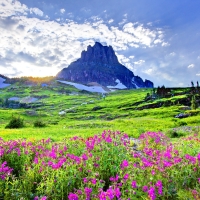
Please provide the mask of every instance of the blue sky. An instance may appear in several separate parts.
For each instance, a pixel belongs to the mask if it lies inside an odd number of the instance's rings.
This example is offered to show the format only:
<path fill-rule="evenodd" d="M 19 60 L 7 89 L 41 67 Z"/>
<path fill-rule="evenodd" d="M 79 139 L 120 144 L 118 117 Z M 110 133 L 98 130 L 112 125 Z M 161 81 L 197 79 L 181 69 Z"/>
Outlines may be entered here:
<path fill-rule="evenodd" d="M 73 61 L 80 57 L 81 51 L 86 49 L 88 45 L 93 45 L 95 41 L 99 41 L 104 45 L 111 45 L 115 51 L 120 62 L 142 78 L 152 80 L 156 86 L 161 85 L 176 87 L 189 86 L 191 81 L 200 81 L 200 14 L 199 10 L 200 4 L 200 0 L 179 0 L 175 1 L 169 0 L 64 0 L 0 0 L 0 73 L 10 77 L 23 76 L 41 76 L 56 75 L 62 68 L 66 67 Z"/>

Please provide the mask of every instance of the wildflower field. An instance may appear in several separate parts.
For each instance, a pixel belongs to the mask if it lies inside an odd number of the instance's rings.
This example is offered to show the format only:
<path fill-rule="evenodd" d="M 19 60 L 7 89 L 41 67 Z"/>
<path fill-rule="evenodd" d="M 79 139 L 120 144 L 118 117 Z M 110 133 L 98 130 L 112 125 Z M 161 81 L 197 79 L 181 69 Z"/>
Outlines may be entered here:
<path fill-rule="evenodd" d="M 20 86 L 16 85 L 16 89 L 8 88 L 0 90 L 0 100 L 15 97 L 35 96 L 40 99 L 41 106 L 37 107 L 14 109 L 1 105 L 0 110 L 0 199 L 11 200 L 93 200 L 100 199 L 104 200 L 115 199 L 127 200 L 141 199 L 145 200 L 162 199 L 167 200 L 180 199 L 187 200 L 200 199 L 200 123 L 200 109 L 183 111 L 182 100 L 190 96 L 181 95 L 153 100 L 146 102 L 144 97 L 152 90 L 144 89 L 111 92 L 102 100 L 98 94 L 80 92 L 70 87 L 58 85 L 48 88 Z M 8 128 L 13 116 L 20 119 L 25 124 L 20 128 Z M 182 112 L 189 117 L 178 119 L 174 117 Z M 45 126 L 35 127 L 36 122 Z M 155 104 L 160 104 L 160 107 L 151 107 Z M 65 115 L 58 115 L 65 110 Z M 182 91 L 177 90 L 177 94 Z"/>
<path fill-rule="evenodd" d="M 163 199 L 169 200 L 176 199 L 200 199 L 200 139 L 198 133 L 190 136 L 181 138 L 181 140 L 172 143 L 168 137 L 160 132 L 148 132 L 141 134 L 138 139 L 130 138 L 127 134 L 116 131 L 115 132 L 108 130 L 89 138 L 73 137 L 56 143 L 51 141 L 51 139 L 43 139 L 38 141 L 14 140 L 4 141 L 1 137 L 0 142 L 0 199 L 11 200 L 19 199 L 27 200 L 31 199 L 38 200 L 79 200 L 92 200 L 99 199 L 103 200 L 116 199 L 127 200 L 142 199 L 146 200 Z"/>

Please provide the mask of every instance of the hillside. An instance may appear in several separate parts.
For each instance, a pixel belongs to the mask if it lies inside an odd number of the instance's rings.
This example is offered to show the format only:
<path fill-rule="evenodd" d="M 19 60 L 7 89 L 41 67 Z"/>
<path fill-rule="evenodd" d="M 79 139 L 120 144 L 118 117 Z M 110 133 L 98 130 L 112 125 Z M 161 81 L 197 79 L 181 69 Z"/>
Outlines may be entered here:
<path fill-rule="evenodd" d="M 148 93 L 152 94 L 152 89 L 124 90 L 112 92 L 103 97 L 99 94 L 78 90 L 72 86 L 55 83 L 44 87 L 39 85 L 35 86 L 29 86 L 16 84 L 4 89 L 0 89 L 0 100 L 2 107 L 0 109 L 1 114 L 0 123 L 0 127 L 1 137 L 6 139 L 29 138 L 34 138 L 36 139 L 49 137 L 57 141 L 61 140 L 62 138 L 69 137 L 73 135 L 81 135 L 86 137 L 105 130 L 119 130 L 126 133 L 131 136 L 137 137 L 142 133 L 146 131 L 161 131 L 166 133 L 175 128 L 186 126 L 192 127 L 199 126 L 200 120 L 200 109 L 194 111 L 190 110 L 183 110 L 186 103 L 191 105 L 191 94 L 182 94 L 191 89 L 178 88 L 174 90 L 174 96 L 152 100 L 152 99 L 147 100 Z M 19 115 L 23 118 L 26 126 L 21 129 L 4 129 L 13 115 L 17 116 Z M 33 128 L 33 122 L 39 119 L 48 125 L 43 128 Z M 5 100 L 8 105 L 18 104 L 23 105 L 18 109 L 13 109 L 5 106 Z M 188 117 L 180 119 L 174 117 L 181 113 L 189 113 Z M 23 103 L 12 101 L 12 96 L 23 100 Z M 34 102 L 26 102 L 27 97 L 38 99 Z M 11 102 L 7 100 L 11 98 Z"/>
<path fill-rule="evenodd" d="M 143 81 L 141 77 L 133 75 L 133 72 L 120 63 L 112 47 L 113 46 L 103 46 L 100 42 L 96 42 L 94 46 L 88 46 L 86 51 L 82 51 L 81 56 L 79 59 L 73 62 L 67 67 L 63 69 L 58 73 L 56 77 L 63 80 L 75 82 L 83 84 L 87 84 L 92 82 L 96 82 L 104 86 L 116 87 L 117 83 L 120 82 L 124 88 L 132 89 L 130 88 L 153 88 L 153 82 L 147 80 Z"/>

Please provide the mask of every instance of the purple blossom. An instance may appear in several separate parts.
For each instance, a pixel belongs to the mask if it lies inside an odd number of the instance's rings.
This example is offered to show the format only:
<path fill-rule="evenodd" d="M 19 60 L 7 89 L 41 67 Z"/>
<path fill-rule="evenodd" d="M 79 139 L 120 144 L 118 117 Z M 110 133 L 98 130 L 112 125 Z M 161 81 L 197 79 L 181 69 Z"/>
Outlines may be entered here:
<path fill-rule="evenodd" d="M 86 199 L 89 200 L 90 199 L 90 195 L 92 192 L 92 188 L 87 188 L 87 186 L 84 190 L 86 195 Z"/>
<path fill-rule="evenodd" d="M 132 182 L 131 186 L 132 184 L 132 188 L 137 188 L 137 184 L 136 181 L 132 181 Z"/>
<path fill-rule="evenodd" d="M 158 189 L 158 194 L 161 195 L 163 194 L 162 189 L 163 185 L 162 187 L 162 181 L 160 180 L 158 180 L 156 184 L 155 184 Z"/>
<path fill-rule="evenodd" d="M 156 198 L 156 194 L 155 196 L 156 192 L 155 194 L 155 188 L 151 186 L 149 190 L 148 189 L 148 194 L 151 200 L 155 200 Z"/>
<path fill-rule="evenodd" d="M 0 177 L 3 181 L 8 175 L 10 175 L 13 170 L 13 169 L 7 166 L 6 167 L 7 163 L 6 161 L 4 162 L 0 165 Z"/>
<path fill-rule="evenodd" d="M 153 175 L 155 175 L 155 170 L 152 170 L 151 173 Z"/>
<path fill-rule="evenodd" d="M 142 190 L 144 191 L 142 192 L 147 192 L 148 190 L 148 186 L 144 185 L 146 186 L 143 186 Z"/>
<path fill-rule="evenodd" d="M 123 169 L 129 166 L 129 164 L 127 160 L 123 160 L 121 164 L 121 169 Z"/>
<path fill-rule="evenodd" d="M 96 185 L 96 179 L 92 179 L 91 182 L 93 185 Z"/>
<path fill-rule="evenodd" d="M 83 178 L 83 182 L 86 183 L 88 182 L 87 178 Z"/>
<path fill-rule="evenodd" d="M 109 197 L 110 200 L 114 199 L 115 195 L 115 191 L 111 188 L 109 188 L 106 192 L 106 196 Z"/>
<path fill-rule="evenodd" d="M 88 158 L 86 154 L 84 154 L 83 153 L 82 158 L 84 161 L 88 160 Z"/>
<path fill-rule="evenodd" d="M 119 199 L 121 195 L 120 189 L 118 188 L 119 187 L 115 188 L 115 196 Z"/>
<path fill-rule="evenodd" d="M 123 178 L 126 182 L 127 178 L 128 180 L 129 174 L 125 174 Z"/>
<path fill-rule="evenodd" d="M 77 194 L 71 193 L 68 195 L 68 199 L 71 200 L 78 200 L 79 199 Z"/>
<path fill-rule="evenodd" d="M 106 200 L 106 195 L 107 193 L 102 191 L 99 196 L 99 199 L 102 200 Z"/>

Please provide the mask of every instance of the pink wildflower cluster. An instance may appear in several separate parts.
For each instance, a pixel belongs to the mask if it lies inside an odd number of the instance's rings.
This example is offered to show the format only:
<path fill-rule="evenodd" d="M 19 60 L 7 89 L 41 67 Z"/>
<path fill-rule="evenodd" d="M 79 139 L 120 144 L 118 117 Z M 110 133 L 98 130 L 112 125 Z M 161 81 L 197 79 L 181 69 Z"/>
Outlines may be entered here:
<path fill-rule="evenodd" d="M 118 188 L 112 189 L 114 188 L 110 188 L 106 191 L 105 192 L 103 191 L 99 194 L 99 198 L 100 200 L 104 200 L 111 199 L 109 200 L 115 199 L 115 196 L 118 200 L 119 199 L 121 195 L 120 188 L 116 187 Z"/>
<path fill-rule="evenodd" d="M 13 169 L 7 166 L 6 167 L 7 163 L 6 161 L 4 162 L 0 165 L 0 179 L 4 180 L 6 177 L 10 175 L 13 170 Z"/>
<path fill-rule="evenodd" d="M 0 164 L 0 182 L 5 183 L 7 176 L 13 174 L 14 179 L 19 179 L 22 174 L 24 179 L 29 177 L 33 177 L 33 182 L 37 195 L 34 200 L 42 200 L 58 198 L 67 198 L 70 200 L 87 199 L 85 200 L 98 199 L 104 200 L 111 199 L 131 199 L 134 194 L 137 200 L 138 194 L 142 194 L 144 198 L 148 198 L 152 200 L 161 198 L 165 198 L 168 191 L 166 191 L 170 183 L 176 185 L 175 190 L 179 187 L 186 188 L 191 188 L 195 196 L 198 191 L 197 185 L 200 184 L 200 152 L 193 155 L 183 153 L 177 146 L 168 142 L 168 138 L 162 133 L 149 132 L 141 135 L 139 139 L 139 144 L 145 144 L 143 148 L 138 150 L 132 149 L 128 135 L 118 132 L 120 131 L 113 132 L 109 130 L 98 135 L 85 139 L 76 136 L 64 142 L 58 143 L 53 142 L 49 139 L 32 143 L 25 140 L 9 141 L 7 142 L 0 138 L 0 156 L 2 164 Z M 56 189 L 62 190 L 63 196 L 51 196 L 56 193 Z M 194 136 L 186 141 L 192 142 L 194 139 L 196 143 L 200 143 Z M 54 193 L 50 194 L 48 190 L 51 186 Z M 185 181 L 187 178 L 191 180 L 188 184 Z M 31 180 L 26 180 L 29 184 Z M 188 174 L 183 172 L 187 170 Z"/>

